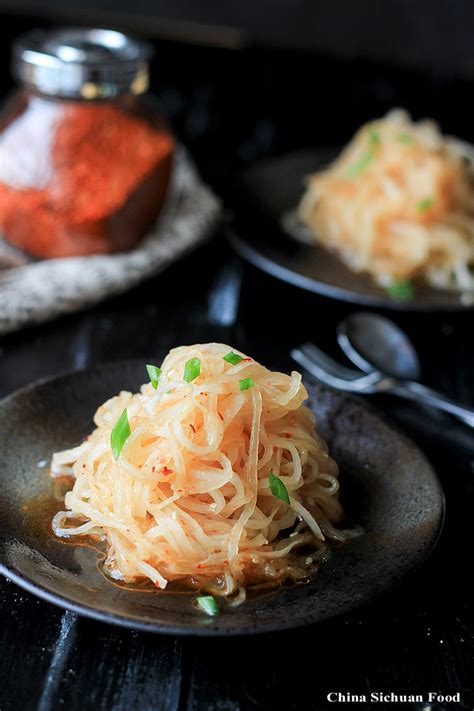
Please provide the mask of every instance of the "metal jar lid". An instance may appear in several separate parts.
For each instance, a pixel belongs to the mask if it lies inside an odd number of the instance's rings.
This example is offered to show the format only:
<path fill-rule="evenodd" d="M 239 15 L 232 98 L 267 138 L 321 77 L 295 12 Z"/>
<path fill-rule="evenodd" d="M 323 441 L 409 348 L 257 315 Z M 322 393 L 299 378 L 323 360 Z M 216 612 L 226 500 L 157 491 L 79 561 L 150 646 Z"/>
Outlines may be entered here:
<path fill-rule="evenodd" d="M 151 47 L 146 43 L 132 38 L 120 32 L 103 29 L 70 28 L 54 30 L 35 30 L 24 35 L 17 40 L 13 48 L 13 73 L 17 80 L 25 86 L 36 92 L 50 96 L 74 99 L 85 99 L 94 100 L 111 98 L 125 93 L 142 94 L 148 89 L 148 65 L 152 52 Z"/>

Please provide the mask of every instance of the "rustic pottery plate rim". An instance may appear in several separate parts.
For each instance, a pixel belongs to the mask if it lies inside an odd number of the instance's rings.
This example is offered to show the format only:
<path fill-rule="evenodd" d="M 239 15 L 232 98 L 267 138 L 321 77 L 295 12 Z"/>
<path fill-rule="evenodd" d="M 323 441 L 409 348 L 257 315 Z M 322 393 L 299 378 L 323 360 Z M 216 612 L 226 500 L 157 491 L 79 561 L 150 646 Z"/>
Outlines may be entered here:
<path fill-rule="evenodd" d="M 394 432 L 398 440 L 415 449 L 424 461 L 439 500 L 439 516 L 436 528 L 432 533 L 426 551 L 403 570 L 391 583 L 378 590 L 372 590 L 366 599 L 356 601 L 340 610 L 320 617 L 303 617 L 267 624 L 248 624 L 241 627 L 214 626 L 210 620 L 208 625 L 190 624 L 156 623 L 137 618 L 122 615 L 81 602 L 77 602 L 57 592 L 52 591 L 0 560 L 0 573 L 26 591 L 62 609 L 69 610 L 81 616 L 103 622 L 146 632 L 169 634 L 183 636 L 236 636 L 252 634 L 261 634 L 298 628 L 309 623 L 328 622 L 332 619 L 345 615 L 357 609 L 366 608 L 373 602 L 381 598 L 419 568 L 433 552 L 442 533 L 445 514 L 445 502 L 443 490 L 436 473 L 416 445 L 381 413 L 358 398 L 350 397 L 332 391 L 336 397 L 341 396 L 341 401 L 346 400 L 365 410 Z M 121 366 L 136 367 L 145 363 L 147 359 L 139 358 L 109 361 L 78 369 L 64 370 L 57 374 L 39 379 L 20 388 L 0 399 L 0 414 L 3 407 L 20 396 L 60 381 L 66 386 L 69 378 L 90 372 L 100 372 L 112 367 L 117 368 Z M 224 619 L 225 614 L 218 619 Z"/>
<path fill-rule="evenodd" d="M 293 201 L 279 211 L 278 220 L 271 216 L 272 230 L 259 229 L 257 239 L 244 219 L 234 220 L 227 228 L 227 236 L 234 250 L 245 260 L 258 269 L 284 282 L 326 298 L 394 311 L 413 313 L 439 313 L 474 311 L 474 303 L 461 303 L 460 294 L 453 290 L 438 290 L 423 284 L 418 287 L 425 293 L 425 299 L 418 300 L 416 295 L 411 301 L 402 301 L 391 298 L 377 287 L 368 274 L 352 272 L 341 259 L 319 245 L 303 242 L 281 226 L 281 220 L 287 212 L 295 210 L 297 202 Z M 235 192 L 240 210 L 236 210 L 236 216 L 246 214 L 245 206 L 252 205 L 252 214 L 257 215 L 261 208 L 260 203 L 265 191 L 262 187 L 258 193 L 254 193 L 256 175 L 266 172 L 266 178 L 280 171 L 285 178 L 288 167 L 292 162 L 313 165 L 312 171 L 322 167 L 337 156 L 342 147 L 325 147 L 302 149 L 262 159 L 242 173 L 236 185 Z M 303 272 L 285 252 L 284 244 L 298 246 L 316 264 L 321 258 L 324 263 L 316 276 Z M 337 284 L 319 277 L 325 267 L 342 274 L 342 284 Z M 300 175 L 296 169 L 301 183 L 298 195 L 303 193 L 303 176 L 308 174 L 308 169 Z M 280 244 L 275 244 L 273 236 L 279 234 Z M 289 191 L 296 192 L 296 185 L 290 185 Z M 358 289 L 351 286 L 350 281 L 357 282 Z M 269 218 L 263 210 L 261 217 Z M 294 174 L 291 181 L 296 179 Z"/>

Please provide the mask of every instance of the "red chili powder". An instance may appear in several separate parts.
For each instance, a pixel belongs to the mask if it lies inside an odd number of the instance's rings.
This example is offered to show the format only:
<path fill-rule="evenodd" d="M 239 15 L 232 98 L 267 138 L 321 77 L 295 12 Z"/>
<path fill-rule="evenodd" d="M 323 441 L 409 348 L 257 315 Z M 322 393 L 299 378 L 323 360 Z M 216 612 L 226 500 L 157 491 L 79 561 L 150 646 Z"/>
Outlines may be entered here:
<path fill-rule="evenodd" d="M 34 188 L 18 189 L 0 182 L 0 230 L 11 243 L 37 256 L 50 257 L 112 252 L 130 248 L 141 237 L 157 217 L 164 198 L 169 179 L 174 142 L 169 133 L 161 127 L 155 128 L 145 120 L 111 105 L 71 103 L 59 108 L 50 158 L 52 175 L 47 185 L 40 189 Z"/>

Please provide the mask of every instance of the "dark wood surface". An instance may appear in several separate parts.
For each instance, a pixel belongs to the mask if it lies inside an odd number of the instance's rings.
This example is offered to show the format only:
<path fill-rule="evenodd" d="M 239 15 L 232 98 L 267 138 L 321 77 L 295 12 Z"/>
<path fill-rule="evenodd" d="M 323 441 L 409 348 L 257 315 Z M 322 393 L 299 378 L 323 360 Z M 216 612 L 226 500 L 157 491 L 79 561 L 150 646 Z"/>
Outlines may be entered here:
<path fill-rule="evenodd" d="M 290 632 L 253 638 L 189 639 L 135 633 L 83 619 L 38 600 L 4 579 L 0 580 L 0 709 L 60 709 L 149 710 L 324 709 L 339 707 L 325 700 L 330 690 L 358 694 L 381 691 L 398 693 L 461 692 L 462 702 L 454 707 L 472 710 L 474 702 L 474 631 L 472 565 L 470 526 L 474 501 L 473 445 L 471 432 L 449 419 L 418 410 L 414 405 L 379 399 L 375 402 L 397 420 L 420 444 L 439 473 L 447 496 L 447 521 L 437 551 L 417 573 L 376 604 L 346 618 Z M 175 344 L 215 339 L 226 341 L 280 367 L 290 367 L 289 348 L 307 337 L 336 354 L 334 324 L 350 309 L 280 283 L 238 263 L 220 234 L 213 242 L 134 291 L 86 312 L 5 338 L 1 341 L 0 386 L 2 395 L 36 379 L 96 362 L 135 356 L 160 356 Z M 472 405 L 472 360 L 474 348 L 468 339 L 472 315 L 397 318 L 415 340 L 423 361 L 424 380 Z M 396 708 L 422 709 L 419 703 Z M 363 708 L 384 708 L 383 704 L 366 704 Z"/>

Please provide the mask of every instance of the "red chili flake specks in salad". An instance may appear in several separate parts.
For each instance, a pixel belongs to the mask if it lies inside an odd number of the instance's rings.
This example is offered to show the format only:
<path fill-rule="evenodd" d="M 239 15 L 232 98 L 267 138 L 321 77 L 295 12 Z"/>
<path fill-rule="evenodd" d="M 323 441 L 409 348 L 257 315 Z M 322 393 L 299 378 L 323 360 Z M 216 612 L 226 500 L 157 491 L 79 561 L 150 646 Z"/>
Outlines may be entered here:
<path fill-rule="evenodd" d="M 249 362 L 253 360 L 253 358 L 249 357 L 247 357 L 242 359 L 242 362 Z"/>
<path fill-rule="evenodd" d="M 196 431 L 195 427 L 191 424 L 190 423 L 190 427 L 193 433 L 197 432 Z"/>
<path fill-rule="evenodd" d="M 173 473 L 173 470 L 165 466 L 164 468 L 163 466 L 162 473 L 165 475 L 169 475 Z"/>

